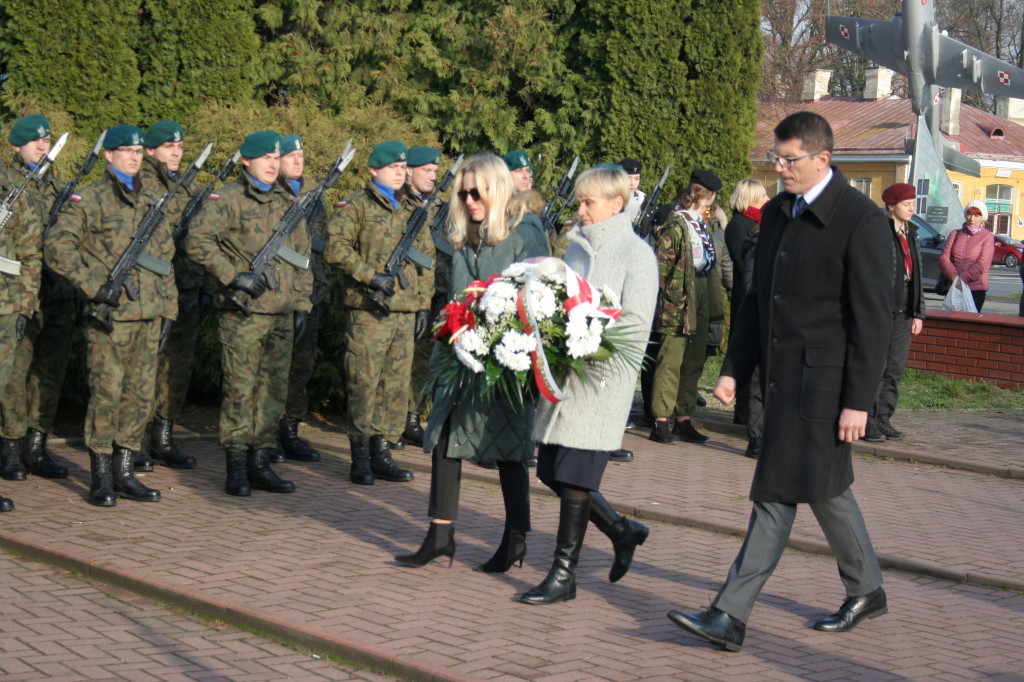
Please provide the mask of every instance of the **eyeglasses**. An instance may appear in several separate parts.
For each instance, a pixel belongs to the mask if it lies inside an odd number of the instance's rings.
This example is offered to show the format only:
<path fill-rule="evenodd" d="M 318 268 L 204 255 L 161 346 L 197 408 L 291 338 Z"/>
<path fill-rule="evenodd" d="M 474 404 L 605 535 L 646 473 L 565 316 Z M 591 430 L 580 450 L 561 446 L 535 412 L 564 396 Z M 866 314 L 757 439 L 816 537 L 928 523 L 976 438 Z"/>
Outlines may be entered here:
<path fill-rule="evenodd" d="M 784 169 L 788 169 L 798 160 L 815 156 L 821 152 L 815 152 L 794 157 L 779 156 L 773 148 L 766 151 L 769 162 L 774 166 L 779 165 Z"/>
<path fill-rule="evenodd" d="M 456 194 L 461 202 L 465 203 L 468 197 L 472 197 L 474 201 L 480 202 L 481 198 L 481 195 L 478 190 L 478 189 L 474 187 L 468 190 L 461 190 Z"/>
<path fill-rule="evenodd" d="M 134 149 L 123 147 L 118 147 L 114 150 L 120 152 L 125 153 L 131 156 L 142 156 L 144 152 L 142 149 Z"/>

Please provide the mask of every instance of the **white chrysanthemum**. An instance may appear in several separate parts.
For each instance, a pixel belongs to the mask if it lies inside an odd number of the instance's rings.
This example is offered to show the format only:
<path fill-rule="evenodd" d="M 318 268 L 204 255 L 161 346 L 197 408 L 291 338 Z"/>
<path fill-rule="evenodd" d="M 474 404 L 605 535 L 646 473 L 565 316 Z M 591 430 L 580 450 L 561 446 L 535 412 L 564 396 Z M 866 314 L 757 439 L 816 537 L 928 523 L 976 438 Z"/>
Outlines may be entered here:
<path fill-rule="evenodd" d="M 603 329 L 603 325 L 599 319 L 588 320 L 582 317 L 578 317 L 574 320 L 570 319 L 566 327 L 566 346 L 568 354 L 572 357 L 579 358 L 588 356 L 596 352 L 600 347 Z"/>
<path fill-rule="evenodd" d="M 540 320 L 547 319 L 554 315 L 558 307 L 558 303 L 555 294 L 550 287 L 536 281 L 530 290 L 533 309 L 536 319 Z"/>
<path fill-rule="evenodd" d="M 479 301 L 479 308 L 487 321 L 493 324 L 499 321 L 510 319 L 516 312 L 516 300 L 518 293 L 518 287 L 510 282 L 496 281 L 489 286 Z"/>
<path fill-rule="evenodd" d="M 461 349 L 466 352 L 481 356 L 487 356 L 489 349 L 485 340 L 481 335 L 478 329 L 468 329 L 458 336 L 455 342 L 455 346 L 457 351 Z"/>
<path fill-rule="evenodd" d="M 534 348 L 535 342 L 533 337 L 516 331 L 510 330 L 504 334 L 501 341 L 494 349 L 495 357 L 501 365 L 514 371 L 528 371 L 531 366 L 531 359 L 529 353 Z"/>
<path fill-rule="evenodd" d="M 510 278 L 520 282 L 525 282 L 535 269 L 535 265 L 522 262 L 511 263 L 502 273 L 502 276 Z"/>
<path fill-rule="evenodd" d="M 454 349 L 455 354 L 461 363 L 475 373 L 480 373 L 484 371 L 484 365 L 469 352 L 468 352 L 456 343 Z"/>

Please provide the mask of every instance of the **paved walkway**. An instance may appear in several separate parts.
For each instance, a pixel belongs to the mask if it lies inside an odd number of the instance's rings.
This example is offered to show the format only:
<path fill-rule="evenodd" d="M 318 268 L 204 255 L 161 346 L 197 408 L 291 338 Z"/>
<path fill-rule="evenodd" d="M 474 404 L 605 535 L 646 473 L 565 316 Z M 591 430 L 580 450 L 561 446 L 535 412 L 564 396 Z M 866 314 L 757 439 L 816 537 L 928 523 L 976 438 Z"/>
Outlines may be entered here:
<path fill-rule="evenodd" d="M 844 597 L 835 567 L 812 515 L 801 509 L 792 539 L 799 551 L 788 550 L 754 610 L 742 653 L 725 653 L 681 631 L 664 617 L 669 608 L 698 610 L 708 605 L 737 551 L 750 509 L 747 494 L 754 463 L 741 456 L 745 441 L 738 429 L 710 411 L 703 422 L 714 432 L 710 445 L 657 446 L 637 432 L 624 440 L 637 454 L 636 462 L 609 466 L 603 492 L 616 507 L 644 517 L 652 532 L 627 577 L 613 585 L 606 581 L 612 555 L 607 539 L 591 527 L 582 557 L 577 601 L 548 607 L 521 606 L 515 597 L 541 580 L 549 567 L 558 502 L 536 483 L 533 498 L 534 527 L 525 566 L 494 577 L 469 570 L 489 556 L 501 533 L 501 504 L 494 473 L 466 464 L 454 566 L 439 561 L 418 570 L 396 566 L 392 554 L 416 549 L 425 531 L 429 459 L 422 452 L 398 452 L 395 457 L 418 472 L 414 483 L 355 487 L 348 482 L 347 438 L 333 431 L 304 430 L 328 454 L 320 464 L 278 466 L 299 488 L 294 494 L 232 498 L 222 494 L 223 459 L 212 440 L 187 442 L 201 468 L 186 473 L 160 468 L 143 479 L 164 491 L 160 504 L 121 502 L 112 510 L 87 505 L 88 457 L 80 447 L 56 447 L 73 474 L 67 481 L 0 482 L 0 493 L 16 500 L 17 511 L 0 516 L 0 544 L 153 598 L 403 677 L 421 679 L 758 679 L 1024 679 L 1024 481 L 1009 476 L 1024 467 L 1020 452 L 1024 413 L 899 413 L 909 439 L 855 457 L 855 490 L 885 569 L 891 613 L 842 636 L 819 633 L 808 626 L 837 607 Z M 921 464 L 926 456 L 942 456 L 960 467 Z M 914 461 L 898 461 L 885 453 L 898 448 Z"/>

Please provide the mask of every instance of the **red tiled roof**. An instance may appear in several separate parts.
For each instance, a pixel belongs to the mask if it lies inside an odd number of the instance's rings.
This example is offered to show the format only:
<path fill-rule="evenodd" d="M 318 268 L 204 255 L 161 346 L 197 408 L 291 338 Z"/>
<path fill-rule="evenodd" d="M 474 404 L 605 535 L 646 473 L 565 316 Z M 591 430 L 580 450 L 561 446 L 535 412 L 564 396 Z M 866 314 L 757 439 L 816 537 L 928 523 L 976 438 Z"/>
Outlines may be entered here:
<path fill-rule="evenodd" d="M 797 111 L 810 111 L 821 115 L 831 122 L 835 140 L 834 151 L 838 154 L 905 154 L 904 141 L 916 136 L 916 119 L 909 99 L 865 100 L 858 97 L 827 97 L 814 101 L 761 103 L 756 141 L 751 153 L 753 159 L 763 158 L 765 150 L 774 143 L 773 129 L 784 117 Z M 964 153 L 977 160 L 1024 161 L 1024 126 L 967 105 L 961 105 L 960 135 L 946 138 L 961 143 Z M 1003 137 L 993 137 L 992 132 L 997 128 L 1003 131 Z"/>

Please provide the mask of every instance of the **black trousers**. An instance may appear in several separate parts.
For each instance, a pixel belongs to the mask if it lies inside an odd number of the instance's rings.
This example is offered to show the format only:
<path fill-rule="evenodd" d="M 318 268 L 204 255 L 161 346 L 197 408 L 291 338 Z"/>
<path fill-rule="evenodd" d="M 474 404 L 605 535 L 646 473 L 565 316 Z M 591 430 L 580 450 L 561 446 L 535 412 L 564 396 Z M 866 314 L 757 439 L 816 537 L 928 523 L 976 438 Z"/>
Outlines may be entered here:
<path fill-rule="evenodd" d="M 881 419 L 887 423 L 897 408 L 899 393 L 899 385 L 905 370 L 912 338 L 911 331 L 913 320 L 901 312 L 893 317 L 885 368 L 873 408 L 868 420 Z"/>
<path fill-rule="evenodd" d="M 761 438 L 763 431 L 763 402 L 758 368 L 756 366 L 748 382 L 737 383 L 734 413 L 734 423 L 745 425 L 748 439 Z"/>

